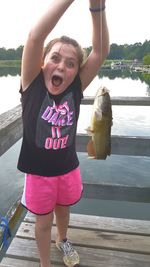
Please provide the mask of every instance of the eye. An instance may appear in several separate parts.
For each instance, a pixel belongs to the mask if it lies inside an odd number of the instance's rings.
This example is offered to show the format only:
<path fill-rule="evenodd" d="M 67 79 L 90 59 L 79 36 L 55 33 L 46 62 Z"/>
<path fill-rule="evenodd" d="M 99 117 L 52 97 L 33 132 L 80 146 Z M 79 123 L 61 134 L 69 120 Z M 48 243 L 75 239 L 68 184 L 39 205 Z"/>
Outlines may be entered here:
<path fill-rule="evenodd" d="M 75 64 L 73 61 L 67 61 L 66 64 L 68 68 L 74 68 Z"/>
<path fill-rule="evenodd" d="M 54 63 L 59 63 L 60 59 L 61 58 L 57 55 L 53 55 L 52 54 L 51 59 Z"/>

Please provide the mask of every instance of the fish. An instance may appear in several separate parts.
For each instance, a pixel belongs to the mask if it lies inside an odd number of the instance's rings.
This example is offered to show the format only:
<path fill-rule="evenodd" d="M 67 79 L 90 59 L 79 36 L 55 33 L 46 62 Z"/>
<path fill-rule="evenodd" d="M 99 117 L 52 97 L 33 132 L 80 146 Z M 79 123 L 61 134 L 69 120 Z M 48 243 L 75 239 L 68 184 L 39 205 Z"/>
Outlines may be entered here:
<path fill-rule="evenodd" d="M 88 157 L 90 158 L 104 160 L 108 157 L 107 156 L 111 154 L 111 128 L 113 124 L 112 109 L 111 101 L 109 93 L 109 90 L 104 86 L 99 87 L 98 89 L 94 99 L 93 109 L 91 118 L 91 122 L 90 126 L 85 130 L 87 130 L 87 134 L 91 137 L 87 145 L 87 149 Z"/>

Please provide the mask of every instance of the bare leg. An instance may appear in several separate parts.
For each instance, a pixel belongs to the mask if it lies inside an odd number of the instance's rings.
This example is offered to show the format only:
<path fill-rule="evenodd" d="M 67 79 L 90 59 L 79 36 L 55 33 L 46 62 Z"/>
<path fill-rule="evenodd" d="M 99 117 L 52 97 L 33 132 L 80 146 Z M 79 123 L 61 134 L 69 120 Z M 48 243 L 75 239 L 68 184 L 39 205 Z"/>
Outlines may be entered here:
<path fill-rule="evenodd" d="M 53 220 L 53 213 L 51 213 L 47 215 L 37 215 L 36 217 L 35 232 L 35 236 L 39 252 L 40 257 L 41 267 L 52 267 L 51 263 L 50 262 L 50 255 L 51 237 L 51 232 Z"/>
<path fill-rule="evenodd" d="M 67 231 L 69 223 L 70 213 L 70 207 L 68 206 L 63 206 L 57 205 L 55 209 L 56 220 L 57 230 L 57 242 L 61 241 L 66 238 L 67 235 Z"/>

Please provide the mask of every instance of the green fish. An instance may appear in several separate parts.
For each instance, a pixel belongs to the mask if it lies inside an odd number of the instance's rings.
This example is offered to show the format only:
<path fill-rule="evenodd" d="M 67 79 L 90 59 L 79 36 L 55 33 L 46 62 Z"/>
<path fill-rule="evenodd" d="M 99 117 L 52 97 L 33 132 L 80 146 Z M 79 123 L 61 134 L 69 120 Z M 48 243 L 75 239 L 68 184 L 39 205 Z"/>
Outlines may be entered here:
<path fill-rule="evenodd" d="M 108 89 L 105 87 L 100 87 L 97 92 L 94 100 L 92 116 L 91 121 L 91 126 L 86 129 L 89 136 L 90 134 L 91 138 L 87 145 L 87 149 L 88 155 L 90 158 L 99 159 L 103 159 L 103 160 L 107 158 L 107 156 L 111 154 L 111 136 L 112 116 L 112 112 L 111 101 Z"/>

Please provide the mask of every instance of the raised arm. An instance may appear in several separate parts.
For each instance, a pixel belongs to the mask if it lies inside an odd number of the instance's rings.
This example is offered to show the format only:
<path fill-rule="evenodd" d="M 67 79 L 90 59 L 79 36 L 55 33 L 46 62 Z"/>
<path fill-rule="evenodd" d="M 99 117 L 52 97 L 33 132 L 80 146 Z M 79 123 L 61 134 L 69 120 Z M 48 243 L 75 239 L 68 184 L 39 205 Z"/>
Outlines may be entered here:
<path fill-rule="evenodd" d="M 90 83 L 97 74 L 100 67 L 109 53 L 109 36 L 106 17 L 105 5 L 106 0 L 89 0 L 89 10 L 91 14 L 92 26 L 92 50 L 86 62 L 83 66 L 80 71 L 80 76 L 82 83 L 82 89 L 84 90 Z"/>
<path fill-rule="evenodd" d="M 42 65 L 42 59 L 44 43 L 45 40 L 48 35 L 53 29 L 61 17 L 67 9 L 74 1 L 75 0 L 53 0 L 46 12 L 33 27 L 30 32 L 27 39 L 24 49 L 22 58 L 21 77 L 22 86 L 23 90 L 27 89 L 27 88 L 34 78 L 36 77 L 40 70 Z"/>

